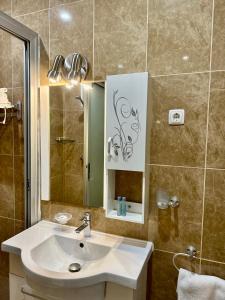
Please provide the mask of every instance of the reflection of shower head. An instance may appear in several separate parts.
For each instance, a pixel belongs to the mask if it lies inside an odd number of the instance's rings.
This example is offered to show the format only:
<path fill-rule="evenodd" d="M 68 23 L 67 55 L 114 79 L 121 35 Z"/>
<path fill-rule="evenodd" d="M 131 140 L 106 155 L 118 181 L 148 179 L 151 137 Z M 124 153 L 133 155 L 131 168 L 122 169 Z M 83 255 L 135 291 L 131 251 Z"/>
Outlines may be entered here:
<path fill-rule="evenodd" d="M 82 106 L 84 106 L 84 102 L 81 97 L 82 96 L 76 96 L 75 98 L 81 102 Z"/>

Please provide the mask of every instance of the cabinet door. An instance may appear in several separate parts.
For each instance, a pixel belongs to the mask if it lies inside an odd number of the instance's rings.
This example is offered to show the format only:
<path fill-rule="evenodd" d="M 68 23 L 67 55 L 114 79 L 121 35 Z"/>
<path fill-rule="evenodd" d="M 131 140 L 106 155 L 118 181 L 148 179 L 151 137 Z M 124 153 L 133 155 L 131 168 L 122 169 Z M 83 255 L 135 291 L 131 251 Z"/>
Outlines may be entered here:
<path fill-rule="evenodd" d="M 140 171 L 144 172 L 145 168 L 146 132 L 147 116 L 147 100 L 148 78 L 148 72 L 138 73 L 107 76 L 106 87 L 106 93 L 105 140 L 105 152 L 106 168 L 110 169 Z"/>
<path fill-rule="evenodd" d="M 17 276 L 13 274 L 9 274 L 10 286 L 10 300 L 24 300 L 24 296 L 21 291 L 22 286 L 25 284 L 25 279 L 21 277 Z"/>

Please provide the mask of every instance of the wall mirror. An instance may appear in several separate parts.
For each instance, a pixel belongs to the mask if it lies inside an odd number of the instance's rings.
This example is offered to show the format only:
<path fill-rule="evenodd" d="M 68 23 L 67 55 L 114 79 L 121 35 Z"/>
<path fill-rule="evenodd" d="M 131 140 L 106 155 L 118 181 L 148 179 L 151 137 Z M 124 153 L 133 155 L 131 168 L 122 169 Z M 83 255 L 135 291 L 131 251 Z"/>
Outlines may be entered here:
<path fill-rule="evenodd" d="M 64 202 L 79 206 L 103 207 L 103 177 L 104 155 L 104 82 L 85 85 L 79 85 L 68 88 L 65 86 L 51 86 L 49 91 L 50 101 L 50 195 L 52 201 Z"/>

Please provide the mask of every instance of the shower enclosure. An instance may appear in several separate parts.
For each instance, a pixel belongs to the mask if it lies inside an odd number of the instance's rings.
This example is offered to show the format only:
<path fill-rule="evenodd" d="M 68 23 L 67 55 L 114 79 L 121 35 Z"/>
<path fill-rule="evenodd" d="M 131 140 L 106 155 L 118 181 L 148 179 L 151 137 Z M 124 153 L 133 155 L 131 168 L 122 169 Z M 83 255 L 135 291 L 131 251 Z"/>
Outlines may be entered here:
<path fill-rule="evenodd" d="M 39 185 L 39 170 L 38 149 L 39 145 L 38 138 L 38 40 L 38 35 L 12 18 L 0 12 L 0 46 L 1 50 L 0 57 L 0 238 L 1 242 L 33 224 L 39 219 L 39 207 L 38 202 L 40 198 Z M 5 300 L 9 299 L 8 284 L 8 280 L 9 266 L 7 254 L 0 252 L 0 299 Z"/>

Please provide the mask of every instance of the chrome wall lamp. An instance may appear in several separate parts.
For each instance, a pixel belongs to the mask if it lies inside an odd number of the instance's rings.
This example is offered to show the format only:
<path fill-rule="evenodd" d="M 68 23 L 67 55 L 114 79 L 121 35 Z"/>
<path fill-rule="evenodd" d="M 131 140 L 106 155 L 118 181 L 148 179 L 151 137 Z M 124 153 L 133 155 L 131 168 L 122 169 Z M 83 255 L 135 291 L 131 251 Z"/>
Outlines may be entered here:
<path fill-rule="evenodd" d="M 52 83 L 56 83 L 63 79 L 67 81 L 69 86 L 70 85 L 72 86 L 76 85 L 87 78 L 88 70 L 89 68 L 87 59 L 79 53 L 72 53 L 65 58 L 61 55 L 57 55 L 54 60 L 52 67 L 49 71 L 47 76 L 48 76 L 50 82 Z"/>

